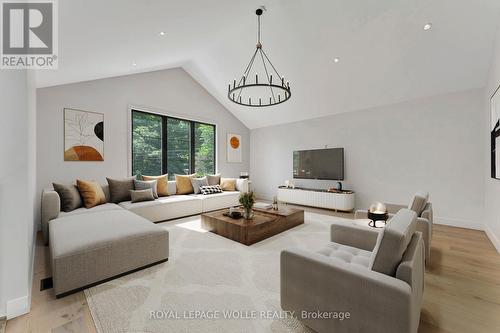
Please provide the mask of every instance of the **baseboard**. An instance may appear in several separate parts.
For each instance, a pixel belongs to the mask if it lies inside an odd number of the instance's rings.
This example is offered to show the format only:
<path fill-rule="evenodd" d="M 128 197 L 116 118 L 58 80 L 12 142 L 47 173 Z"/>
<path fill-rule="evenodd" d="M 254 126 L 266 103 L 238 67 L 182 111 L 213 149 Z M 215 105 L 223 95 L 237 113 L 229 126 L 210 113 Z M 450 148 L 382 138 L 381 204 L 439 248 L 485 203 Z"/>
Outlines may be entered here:
<path fill-rule="evenodd" d="M 491 230 L 488 226 L 485 226 L 484 230 L 486 234 L 496 249 L 499 254 L 500 252 L 500 241 L 497 237 Z"/>
<path fill-rule="evenodd" d="M 8 301 L 7 300 L 6 309 L 6 315 L 7 319 L 11 319 L 18 316 L 28 313 L 30 310 L 30 303 L 29 301 L 30 299 L 28 295 L 22 297 Z"/>
<path fill-rule="evenodd" d="M 483 231 L 485 228 L 483 224 L 466 220 L 457 219 L 453 218 L 439 217 L 434 217 L 433 222 L 436 224 L 451 226 L 455 227 L 464 228 Z"/>

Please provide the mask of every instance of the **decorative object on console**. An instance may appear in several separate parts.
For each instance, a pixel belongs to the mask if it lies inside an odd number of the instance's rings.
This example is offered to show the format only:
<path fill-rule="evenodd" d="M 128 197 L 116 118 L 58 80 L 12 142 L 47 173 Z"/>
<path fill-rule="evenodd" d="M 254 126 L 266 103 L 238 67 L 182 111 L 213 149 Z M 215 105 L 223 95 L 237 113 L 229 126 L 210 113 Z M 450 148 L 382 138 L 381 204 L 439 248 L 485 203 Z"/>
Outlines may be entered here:
<path fill-rule="evenodd" d="M 103 161 L 104 151 L 104 115 L 99 113 L 77 110 L 66 108 L 64 110 L 64 161 Z"/>
<path fill-rule="evenodd" d="M 133 203 L 147 201 L 154 201 L 155 199 L 152 188 L 146 188 L 148 189 L 138 190 L 130 190 L 131 202 Z"/>
<path fill-rule="evenodd" d="M 280 104 L 288 100 L 291 96 L 290 84 L 283 76 L 279 74 L 267 55 L 263 49 L 261 41 L 260 24 L 260 17 L 265 9 L 265 7 L 261 7 L 255 11 L 258 19 L 258 41 L 256 45 L 256 49 L 253 54 L 241 77 L 238 80 L 234 79 L 233 84 L 229 84 L 228 93 L 228 98 L 233 102 L 240 105 L 254 107 L 262 107 Z M 262 62 L 262 67 L 265 72 L 265 76 L 263 80 L 259 81 L 258 73 L 255 74 L 255 81 L 253 81 L 251 75 L 253 75 L 252 69 L 254 66 L 256 57 L 258 62 Z M 273 81 L 273 75 L 275 75 L 276 84 Z M 269 93 L 264 94 L 269 88 Z"/>
<path fill-rule="evenodd" d="M 153 196 L 156 200 L 159 196 L 158 197 L 157 184 L 157 180 L 149 180 L 147 181 L 134 179 L 134 186 L 135 190 L 142 190 L 151 189 L 152 191 Z"/>
<path fill-rule="evenodd" d="M 98 182 L 92 181 L 86 181 L 77 179 L 77 186 L 86 208 L 89 208 L 106 203 L 106 198 L 101 186 Z"/>
<path fill-rule="evenodd" d="M 246 219 L 252 219 L 254 214 L 252 209 L 254 205 L 255 201 L 254 193 L 252 192 L 245 192 L 240 195 L 239 201 L 242 206 L 243 206 L 244 210 L 243 217 Z"/>
<path fill-rule="evenodd" d="M 196 176 L 196 174 L 186 175 L 177 175 L 176 173 L 175 177 L 177 192 L 175 193 L 180 194 L 189 194 L 194 193 L 194 189 L 190 180 Z"/>
<path fill-rule="evenodd" d="M 232 163 L 241 163 L 242 161 L 241 137 L 241 135 L 229 133 L 227 135 L 227 162 Z"/>
<path fill-rule="evenodd" d="M 337 182 L 336 186 L 336 190 L 341 191 L 342 191 L 342 182 Z"/>
<path fill-rule="evenodd" d="M 492 96 L 490 100 L 490 134 L 491 142 L 490 146 L 491 150 L 491 178 L 500 179 L 500 95 L 499 91 L 500 89 L 500 85 Z"/>
<path fill-rule="evenodd" d="M 165 175 L 157 176 L 149 176 L 143 175 L 139 176 L 142 178 L 137 177 L 138 180 L 142 179 L 142 180 L 146 181 L 157 180 L 157 193 L 159 197 L 167 196 L 169 195 L 168 188 L 168 174 L 163 174 Z"/>
<path fill-rule="evenodd" d="M 368 219 L 370 219 L 369 226 L 376 228 L 381 228 L 385 226 L 388 218 L 388 212 L 386 207 L 383 203 L 379 202 L 375 202 L 370 205 L 370 206 L 368 210 Z M 379 222 L 381 223 L 376 223 Z"/>

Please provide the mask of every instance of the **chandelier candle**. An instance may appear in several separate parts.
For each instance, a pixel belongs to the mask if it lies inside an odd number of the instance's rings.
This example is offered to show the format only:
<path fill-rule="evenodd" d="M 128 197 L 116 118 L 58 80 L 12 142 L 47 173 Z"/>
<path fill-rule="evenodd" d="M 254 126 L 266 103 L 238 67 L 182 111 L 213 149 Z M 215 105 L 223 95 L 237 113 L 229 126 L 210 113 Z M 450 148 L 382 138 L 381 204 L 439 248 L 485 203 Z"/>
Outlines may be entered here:
<path fill-rule="evenodd" d="M 233 81 L 233 85 L 229 84 L 228 97 L 234 103 L 245 106 L 254 107 L 263 107 L 277 105 L 287 101 L 291 96 L 291 91 L 289 82 L 285 82 L 284 76 L 280 75 L 276 68 L 272 63 L 263 48 L 261 41 L 261 25 L 260 18 L 263 13 L 263 6 L 255 11 L 258 19 L 258 39 L 255 50 L 237 85 L 235 78 Z M 261 63 L 265 74 L 263 79 L 259 84 L 259 77 L 257 72 L 255 75 L 255 83 L 247 82 L 247 78 L 253 68 L 257 67 L 256 61 Z M 273 73 L 279 78 L 281 78 L 281 85 L 277 84 L 273 84 Z M 262 94 L 262 89 L 266 90 L 269 89 L 270 95 L 269 100 L 269 104 L 266 104 L 268 93 Z M 258 103 L 252 105 L 252 96 L 256 102 L 258 98 Z M 281 99 L 281 93 L 285 95 Z M 248 103 L 244 102 L 248 99 Z"/>

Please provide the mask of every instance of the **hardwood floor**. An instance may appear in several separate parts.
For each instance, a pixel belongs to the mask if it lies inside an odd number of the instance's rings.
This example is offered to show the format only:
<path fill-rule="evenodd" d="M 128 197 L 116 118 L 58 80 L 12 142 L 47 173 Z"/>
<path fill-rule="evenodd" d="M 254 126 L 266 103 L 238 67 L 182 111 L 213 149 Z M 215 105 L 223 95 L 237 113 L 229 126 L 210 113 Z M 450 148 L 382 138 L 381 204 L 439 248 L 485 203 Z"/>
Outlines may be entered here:
<path fill-rule="evenodd" d="M 495 333 L 500 331 L 500 255 L 495 249 L 484 232 L 438 225 L 434 225 L 431 259 L 427 267 L 425 291 L 419 333 L 469 333 L 474 332 Z M 41 235 L 38 235 L 33 283 L 31 312 L 25 315 L 8 321 L 6 327 L 6 333 L 44 332 L 63 333 L 69 332 L 94 333 L 95 329 L 83 291 L 61 299 L 55 299 L 52 289 L 40 291 L 40 280 L 51 275 L 48 263 L 48 248 L 42 245 Z M 307 211 L 330 215 L 352 218 L 352 214 L 334 212 L 320 209 L 306 208 Z"/>

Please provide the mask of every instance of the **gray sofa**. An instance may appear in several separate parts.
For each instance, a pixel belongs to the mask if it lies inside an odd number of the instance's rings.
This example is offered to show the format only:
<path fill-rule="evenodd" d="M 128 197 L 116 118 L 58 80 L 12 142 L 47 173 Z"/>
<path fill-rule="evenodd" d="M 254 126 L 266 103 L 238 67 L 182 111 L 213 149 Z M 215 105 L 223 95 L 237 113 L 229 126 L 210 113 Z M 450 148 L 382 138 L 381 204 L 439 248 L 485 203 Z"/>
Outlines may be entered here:
<path fill-rule="evenodd" d="M 89 286 L 168 260 L 169 250 L 169 235 L 167 230 L 152 223 L 197 214 L 204 212 L 238 205 L 239 191 L 248 191 L 248 180 L 237 180 L 237 191 L 208 195 L 176 195 L 175 181 L 169 181 L 168 185 L 170 196 L 157 199 L 153 201 L 133 203 L 128 201 L 117 204 L 107 203 L 89 209 L 82 207 L 66 213 L 60 210 L 60 198 L 57 192 L 52 189 L 45 189 L 42 194 L 42 229 L 45 242 L 49 244 L 54 288 L 57 297 L 61 297 Z M 102 185 L 107 201 L 110 202 L 109 185 Z"/>
<path fill-rule="evenodd" d="M 384 229 L 374 230 L 364 226 L 336 223 L 331 226 L 331 243 L 317 252 L 300 249 L 284 250 L 281 255 L 281 305 L 284 310 L 292 311 L 308 326 L 318 332 L 416 333 L 418 329 L 424 285 L 424 247 L 421 233 L 416 230 L 416 213 L 407 209 L 402 209 L 390 220 Z M 342 320 L 336 318 L 339 312 L 349 312 L 350 318 Z M 323 318 L 318 318 L 317 313 L 322 313 Z"/>
<path fill-rule="evenodd" d="M 429 193 L 424 191 L 417 191 L 414 195 L 409 205 L 393 204 L 385 203 L 388 213 L 390 219 L 401 209 L 407 208 L 416 212 L 417 214 L 417 231 L 421 231 L 425 247 L 426 257 L 427 264 L 430 261 L 432 236 L 433 232 L 433 207 L 431 202 L 429 202 Z M 355 213 L 355 219 L 367 219 L 367 210 L 357 210 Z"/>

